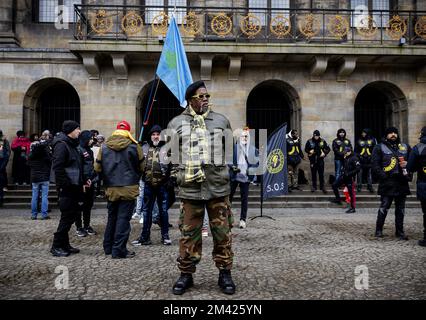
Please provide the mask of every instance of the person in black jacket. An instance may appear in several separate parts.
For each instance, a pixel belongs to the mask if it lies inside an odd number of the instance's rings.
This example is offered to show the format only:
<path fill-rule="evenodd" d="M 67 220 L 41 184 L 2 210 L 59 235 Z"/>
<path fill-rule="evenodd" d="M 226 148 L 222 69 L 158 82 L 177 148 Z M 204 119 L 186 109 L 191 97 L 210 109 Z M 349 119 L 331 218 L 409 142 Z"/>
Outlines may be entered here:
<path fill-rule="evenodd" d="M 299 165 L 302 159 L 304 159 L 304 155 L 302 151 L 300 139 L 297 130 L 293 129 L 286 136 L 287 151 L 288 177 L 288 189 L 290 193 L 292 189 L 301 190 L 298 185 L 298 171 Z"/>
<path fill-rule="evenodd" d="M 59 196 L 59 206 L 61 213 L 59 224 L 54 236 L 52 247 L 50 251 L 54 256 L 64 257 L 68 256 L 72 253 L 78 253 L 80 249 L 74 248 L 70 245 L 68 232 L 80 213 L 80 207 L 79 203 L 82 199 L 83 187 L 83 163 L 82 156 L 78 148 L 79 144 L 80 127 L 77 122 L 70 120 L 65 120 L 62 126 L 62 131 L 54 139 L 53 144 L 53 159 L 52 168 Z M 90 187 L 90 181 L 87 181 L 85 185 Z"/>
<path fill-rule="evenodd" d="M 426 126 L 422 128 L 420 135 L 420 143 L 413 147 L 412 151 L 409 156 L 407 167 L 407 170 L 412 173 L 417 172 L 417 197 L 420 201 L 423 214 L 423 239 L 417 243 L 421 246 L 426 247 Z"/>
<path fill-rule="evenodd" d="M 372 161 L 372 168 L 373 172 L 379 179 L 378 193 L 381 197 L 381 202 L 377 217 L 375 237 L 383 237 L 383 228 L 388 211 L 393 201 L 395 201 L 395 236 L 402 240 L 408 240 L 403 228 L 406 196 L 410 194 L 409 184 L 410 176 L 406 169 L 407 161 L 410 151 L 410 146 L 400 141 L 398 129 L 394 127 L 390 127 L 385 129 L 385 135 L 381 143 L 377 145 L 373 150 Z"/>
<path fill-rule="evenodd" d="M 347 187 L 351 200 L 350 204 L 350 208 L 345 213 L 355 213 L 355 196 L 354 181 L 356 176 L 360 169 L 361 165 L 357 155 L 353 153 L 352 146 L 346 146 L 344 150 L 344 163 L 341 174 L 338 179 L 334 182 L 332 186 L 335 195 L 335 199 L 330 202 L 341 204 L 341 202 L 338 188 L 343 185 Z"/>
<path fill-rule="evenodd" d="M 307 141 L 305 147 L 305 151 L 308 155 L 310 162 L 312 182 L 312 187 L 311 191 L 314 192 L 317 190 L 317 179 L 316 175 L 319 174 L 320 189 L 324 192 L 322 193 L 327 193 L 324 184 L 324 159 L 330 151 L 330 147 L 328 146 L 327 142 L 320 137 L 320 133 L 317 129 L 313 133 L 313 137 Z"/>
<path fill-rule="evenodd" d="M 7 178 L 6 167 L 8 163 L 10 155 L 10 145 L 8 141 L 4 136 L 2 130 L 0 130 L 0 208 L 3 204 L 4 192 L 4 188 L 6 188 L 7 184 Z"/>
<path fill-rule="evenodd" d="M 30 147 L 30 153 L 28 157 L 28 162 L 31 172 L 32 193 L 31 210 L 31 219 L 36 221 L 38 213 L 38 204 L 40 189 L 41 187 L 41 212 L 42 220 L 51 219 L 48 215 L 48 198 L 50 174 L 51 171 L 52 155 L 51 149 L 48 140 L 41 139 L 43 140 L 33 142 Z"/>
<path fill-rule="evenodd" d="M 361 165 L 361 169 L 357 176 L 357 191 L 360 192 L 362 188 L 362 181 L 367 179 L 367 186 L 368 190 L 372 193 L 374 192 L 372 185 L 371 163 L 372 159 L 372 152 L 374 148 L 377 143 L 376 139 L 371 135 L 370 129 L 362 129 L 361 135 L 356 144 L 355 151 L 358 156 L 360 160 Z"/>
<path fill-rule="evenodd" d="M 91 148 L 93 144 L 93 135 L 91 131 L 85 130 L 80 133 L 80 144 L 79 148 L 83 158 L 83 180 L 91 182 L 89 187 L 84 187 L 83 194 L 83 203 L 81 209 L 82 209 L 83 221 L 84 225 L 82 224 L 81 213 L 77 216 L 75 224 L 77 229 L 76 232 L 77 236 L 82 237 L 89 235 L 95 235 L 96 233 L 90 225 L 91 210 L 93 206 L 94 200 L 95 181 L 97 177 L 97 175 L 94 169 L 94 156 L 93 152 Z"/>
<path fill-rule="evenodd" d="M 344 163 L 344 156 L 345 158 L 344 151 L 345 147 L 352 147 L 350 140 L 346 138 L 346 133 L 345 129 L 342 128 L 337 131 L 337 137 L 333 140 L 332 144 L 332 148 L 334 153 L 335 171 L 335 180 L 339 180 L 339 178 L 342 172 L 342 170 Z"/>

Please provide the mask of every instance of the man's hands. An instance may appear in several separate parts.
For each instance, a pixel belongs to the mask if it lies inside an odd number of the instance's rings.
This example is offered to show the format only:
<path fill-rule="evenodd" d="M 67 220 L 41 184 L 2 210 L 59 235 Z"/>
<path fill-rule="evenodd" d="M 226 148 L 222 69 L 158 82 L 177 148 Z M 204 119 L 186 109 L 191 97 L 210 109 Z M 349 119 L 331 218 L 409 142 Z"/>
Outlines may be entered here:
<path fill-rule="evenodd" d="M 88 179 L 85 184 L 84 186 L 83 184 L 83 191 L 85 194 L 87 188 L 88 189 L 91 187 L 92 183 L 93 182 L 89 179 Z"/>

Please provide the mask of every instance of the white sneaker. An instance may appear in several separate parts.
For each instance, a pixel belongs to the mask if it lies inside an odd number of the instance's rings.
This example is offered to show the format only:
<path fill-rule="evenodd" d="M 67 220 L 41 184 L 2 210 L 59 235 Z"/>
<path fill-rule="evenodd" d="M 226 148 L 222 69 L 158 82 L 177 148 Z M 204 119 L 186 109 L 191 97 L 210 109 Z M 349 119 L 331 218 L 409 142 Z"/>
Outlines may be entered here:
<path fill-rule="evenodd" d="M 206 228 L 202 228 L 202 237 L 208 237 L 208 230 Z"/>
<path fill-rule="evenodd" d="M 132 215 L 132 219 L 140 219 L 141 217 L 139 214 L 135 213 Z"/>
<path fill-rule="evenodd" d="M 239 228 L 243 229 L 246 228 L 246 222 L 244 220 L 240 220 L 239 227 Z"/>
<path fill-rule="evenodd" d="M 142 216 L 139 221 L 140 224 L 143 224 L 144 218 L 143 220 L 143 216 Z"/>

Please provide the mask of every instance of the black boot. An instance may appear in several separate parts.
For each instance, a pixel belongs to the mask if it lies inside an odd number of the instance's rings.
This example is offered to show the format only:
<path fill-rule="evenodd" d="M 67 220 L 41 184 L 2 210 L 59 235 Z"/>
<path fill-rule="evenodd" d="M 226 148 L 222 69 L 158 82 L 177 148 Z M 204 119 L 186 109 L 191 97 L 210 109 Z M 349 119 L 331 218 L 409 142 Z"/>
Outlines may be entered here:
<path fill-rule="evenodd" d="M 385 221 L 387 213 L 386 211 L 382 211 L 382 209 L 379 209 L 377 218 L 376 222 L 376 226 L 375 237 L 383 237 L 383 228 Z"/>
<path fill-rule="evenodd" d="M 403 231 L 398 231 L 400 232 L 396 232 L 395 235 L 399 240 L 408 240 L 408 238 Z"/>
<path fill-rule="evenodd" d="M 234 294 L 235 292 L 236 287 L 232 279 L 231 272 L 230 270 L 220 270 L 218 282 L 218 284 L 220 287 L 223 293 L 228 294 Z"/>
<path fill-rule="evenodd" d="M 182 295 L 186 290 L 187 289 L 193 286 L 193 278 L 191 273 L 181 273 L 180 277 L 178 279 L 175 283 L 173 287 L 173 294 L 178 295 Z"/>
<path fill-rule="evenodd" d="M 53 256 L 58 257 L 66 257 L 70 255 L 70 252 L 65 250 L 61 248 L 58 248 L 52 247 L 50 251 Z"/>
<path fill-rule="evenodd" d="M 424 239 L 418 241 L 418 244 L 421 246 L 426 247 L 426 237 L 425 235 Z"/>

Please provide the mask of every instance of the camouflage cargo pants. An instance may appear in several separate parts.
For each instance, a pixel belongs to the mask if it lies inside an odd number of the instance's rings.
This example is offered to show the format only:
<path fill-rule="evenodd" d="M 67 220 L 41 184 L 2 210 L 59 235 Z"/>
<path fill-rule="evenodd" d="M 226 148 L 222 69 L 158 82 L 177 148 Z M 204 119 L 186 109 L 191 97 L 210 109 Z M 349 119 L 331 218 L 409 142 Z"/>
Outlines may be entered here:
<path fill-rule="evenodd" d="M 179 227 L 181 232 L 179 255 L 178 260 L 178 266 L 181 272 L 190 273 L 194 273 L 196 269 L 196 265 L 200 262 L 202 253 L 202 237 L 201 232 L 205 209 L 207 209 L 210 227 L 212 233 L 214 244 L 212 255 L 217 268 L 230 270 L 232 267 L 233 258 L 231 229 L 234 221 L 230 207 L 229 196 L 204 201 L 206 200 L 194 200 L 182 199 L 180 207 Z"/>

